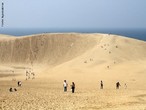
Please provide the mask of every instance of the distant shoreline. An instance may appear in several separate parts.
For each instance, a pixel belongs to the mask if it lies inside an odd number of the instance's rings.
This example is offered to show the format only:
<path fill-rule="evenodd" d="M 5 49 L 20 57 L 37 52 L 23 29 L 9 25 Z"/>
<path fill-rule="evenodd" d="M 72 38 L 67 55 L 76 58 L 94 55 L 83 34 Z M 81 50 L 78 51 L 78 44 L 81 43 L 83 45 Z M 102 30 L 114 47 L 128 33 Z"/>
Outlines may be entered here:
<path fill-rule="evenodd" d="M 56 29 L 40 28 L 35 28 L 37 29 L 33 28 L 19 28 L 21 29 L 15 28 L 3 28 L 0 30 L 0 34 L 10 35 L 19 37 L 20 36 L 24 36 L 36 34 L 47 33 L 96 33 L 111 34 L 117 35 L 124 36 L 137 39 L 139 40 L 143 40 L 146 41 L 146 31 L 143 29 Z"/>

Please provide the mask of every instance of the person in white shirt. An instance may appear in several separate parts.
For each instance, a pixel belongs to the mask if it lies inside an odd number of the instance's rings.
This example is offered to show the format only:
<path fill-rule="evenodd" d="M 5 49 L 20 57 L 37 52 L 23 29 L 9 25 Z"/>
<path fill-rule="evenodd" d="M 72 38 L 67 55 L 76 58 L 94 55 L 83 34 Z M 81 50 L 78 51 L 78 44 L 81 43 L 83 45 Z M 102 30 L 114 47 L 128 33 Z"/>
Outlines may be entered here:
<path fill-rule="evenodd" d="M 65 92 L 67 92 L 67 89 L 68 85 L 65 79 L 63 83 L 64 91 Z"/>
<path fill-rule="evenodd" d="M 19 88 L 22 84 L 22 82 L 20 81 L 18 81 L 18 86 Z"/>

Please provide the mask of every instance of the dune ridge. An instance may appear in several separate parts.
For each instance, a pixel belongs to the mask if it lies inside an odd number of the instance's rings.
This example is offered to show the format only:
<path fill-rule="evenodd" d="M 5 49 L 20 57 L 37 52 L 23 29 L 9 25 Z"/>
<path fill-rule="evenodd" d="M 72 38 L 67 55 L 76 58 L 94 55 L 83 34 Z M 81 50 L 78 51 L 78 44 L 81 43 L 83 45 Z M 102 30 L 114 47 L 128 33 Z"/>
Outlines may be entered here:
<path fill-rule="evenodd" d="M 5 39 L 0 37 L 0 62 L 3 63 L 29 64 L 30 63 L 45 63 L 49 65 L 55 65 L 71 59 L 79 55 L 95 45 L 96 42 L 92 39 L 88 37 L 84 37 L 80 35 L 72 34 L 44 34 L 40 35 L 36 35 L 27 37 L 15 38 L 10 38 L 5 37 Z"/>
<path fill-rule="evenodd" d="M 79 56 L 88 51 L 89 51 L 95 47 L 100 48 L 95 50 L 99 51 L 99 55 L 103 55 L 103 52 L 101 52 L 102 47 L 106 52 L 106 49 L 109 53 L 109 54 L 113 52 L 114 50 L 116 55 L 117 53 L 117 59 L 125 58 L 126 60 L 135 58 L 133 59 L 141 58 L 139 59 L 145 58 L 146 54 L 146 52 L 144 51 L 146 47 L 146 43 L 143 41 L 136 40 L 129 38 L 123 37 L 119 37 L 115 35 L 101 34 L 82 34 L 72 33 L 70 34 L 41 34 L 28 36 L 20 37 L 9 37 L 2 35 L 1 34 L 0 41 L 0 63 L 16 63 L 20 64 L 39 63 L 45 63 L 49 65 L 56 65 L 73 59 L 78 56 Z"/>

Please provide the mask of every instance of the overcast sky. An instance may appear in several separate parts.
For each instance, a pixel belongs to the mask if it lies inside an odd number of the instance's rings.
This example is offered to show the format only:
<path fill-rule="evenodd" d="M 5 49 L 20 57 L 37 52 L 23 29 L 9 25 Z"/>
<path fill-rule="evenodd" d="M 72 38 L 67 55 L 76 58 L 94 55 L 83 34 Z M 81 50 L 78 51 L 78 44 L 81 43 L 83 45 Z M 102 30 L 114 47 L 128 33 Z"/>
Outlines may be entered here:
<path fill-rule="evenodd" d="M 5 27 L 10 28 L 43 28 L 41 27 L 48 28 L 100 28 L 146 28 L 146 0 L 0 0 L 4 2 L 5 4 Z"/>

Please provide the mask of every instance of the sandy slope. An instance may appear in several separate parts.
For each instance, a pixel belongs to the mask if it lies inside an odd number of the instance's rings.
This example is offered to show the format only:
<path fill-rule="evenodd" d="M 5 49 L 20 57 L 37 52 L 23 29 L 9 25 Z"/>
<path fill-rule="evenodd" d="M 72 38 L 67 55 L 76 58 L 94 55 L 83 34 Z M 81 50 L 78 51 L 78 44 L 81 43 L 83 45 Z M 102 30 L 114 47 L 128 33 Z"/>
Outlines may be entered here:
<path fill-rule="evenodd" d="M 103 34 L 84 34 L 70 33 L 68 34 L 42 34 L 29 36 L 25 36 L 20 38 L 13 37 L 9 37 L 4 35 L 0 35 L 0 95 L 0 110 L 18 110 L 22 109 L 31 110 L 73 110 L 132 110 L 145 110 L 146 108 L 146 42 L 138 40 L 115 35 Z M 71 95 L 70 88 L 67 93 L 63 93 L 62 83 L 65 78 L 70 85 L 73 80 L 76 85 L 76 93 Z M 25 71 L 30 69 L 28 68 L 33 68 L 33 70 L 36 74 L 36 80 L 29 80 L 25 81 Z M 121 85 L 121 90 L 115 90 L 115 82 L 120 81 Z M 19 91 L 10 93 L 8 90 L 11 87 L 16 87 Z M 17 87 L 17 81 L 21 80 L 23 83 L 23 87 Z M 104 84 L 104 90 L 100 90 L 100 81 L 103 80 Z M 127 89 L 125 89 L 124 83 L 128 84 L 127 85 Z M 14 77 L 16 81 L 11 81 Z"/>

